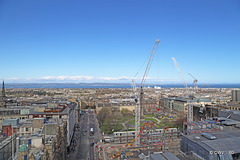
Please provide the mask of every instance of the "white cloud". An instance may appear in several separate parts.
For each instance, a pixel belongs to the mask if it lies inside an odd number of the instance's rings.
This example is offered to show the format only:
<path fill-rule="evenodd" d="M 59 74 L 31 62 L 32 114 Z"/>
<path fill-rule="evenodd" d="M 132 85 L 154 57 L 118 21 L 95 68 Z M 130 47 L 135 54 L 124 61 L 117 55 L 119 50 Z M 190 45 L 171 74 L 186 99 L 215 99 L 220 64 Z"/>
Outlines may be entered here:
<path fill-rule="evenodd" d="M 7 78 L 7 80 L 19 80 L 19 78 Z"/>
<path fill-rule="evenodd" d="M 63 75 L 59 76 L 48 76 L 37 78 L 9 78 L 5 79 L 6 82 L 13 83 L 23 82 L 28 83 L 52 83 L 59 82 L 66 83 L 64 82 L 78 83 L 82 82 L 83 83 L 103 82 L 114 83 L 131 83 L 131 80 L 132 78 L 126 76 L 116 77 L 101 77 L 83 76 L 70 76 Z M 147 77 L 145 83 L 150 83 L 169 82 L 176 82 L 179 80 L 169 79 L 159 79 Z M 142 78 L 135 77 L 135 83 L 141 83 Z"/>
<path fill-rule="evenodd" d="M 48 76 L 37 78 L 8 78 L 4 80 L 7 82 L 13 83 L 18 82 L 29 82 L 27 83 L 36 82 L 56 82 L 74 82 L 78 83 L 79 82 L 129 82 L 131 78 L 125 76 L 119 77 L 101 77 L 83 76 L 70 76 L 63 75 L 59 76 Z"/>
<path fill-rule="evenodd" d="M 67 80 L 76 81 L 89 80 L 93 80 L 94 78 L 90 76 L 47 76 L 39 79 L 46 80 L 53 80 L 60 81 Z"/>
<path fill-rule="evenodd" d="M 100 80 L 104 80 L 111 81 L 114 80 L 112 81 L 121 80 L 130 80 L 130 78 L 125 76 L 121 76 L 123 77 L 99 77 L 95 79 Z"/>

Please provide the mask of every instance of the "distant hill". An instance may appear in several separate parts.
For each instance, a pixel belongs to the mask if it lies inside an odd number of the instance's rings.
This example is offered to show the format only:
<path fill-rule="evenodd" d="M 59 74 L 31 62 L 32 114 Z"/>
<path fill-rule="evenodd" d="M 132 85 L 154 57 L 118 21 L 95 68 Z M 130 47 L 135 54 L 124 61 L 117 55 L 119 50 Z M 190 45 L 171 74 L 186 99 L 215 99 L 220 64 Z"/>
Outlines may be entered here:
<path fill-rule="evenodd" d="M 129 83 L 5 83 L 5 87 L 8 88 L 131 88 L 131 84 Z M 198 87 L 203 88 L 240 88 L 240 84 L 229 84 L 225 83 L 227 84 L 199 84 Z M 184 88 L 184 85 L 182 84 L 147 84 L 144 86 L 148 86 L 152 87 L 157 86 L 164 88 Z M 188 84 L 188 86 L 191 86 L 193 84 Z M 139 84 L 136 85 L 139 86 Z"/>

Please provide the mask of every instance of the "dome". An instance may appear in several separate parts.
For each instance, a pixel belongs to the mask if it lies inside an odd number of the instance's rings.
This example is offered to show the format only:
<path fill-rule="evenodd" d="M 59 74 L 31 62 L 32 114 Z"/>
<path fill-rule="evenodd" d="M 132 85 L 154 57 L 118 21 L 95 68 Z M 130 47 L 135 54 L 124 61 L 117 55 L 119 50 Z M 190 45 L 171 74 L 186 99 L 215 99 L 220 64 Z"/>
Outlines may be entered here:
<path fill-rule="evenodd" d="M 24 140 L 22 145 L 20 145 L 20 147 L 19 152 L 23 152 L 28 151 L 28 147 L 24 142 Z"/>

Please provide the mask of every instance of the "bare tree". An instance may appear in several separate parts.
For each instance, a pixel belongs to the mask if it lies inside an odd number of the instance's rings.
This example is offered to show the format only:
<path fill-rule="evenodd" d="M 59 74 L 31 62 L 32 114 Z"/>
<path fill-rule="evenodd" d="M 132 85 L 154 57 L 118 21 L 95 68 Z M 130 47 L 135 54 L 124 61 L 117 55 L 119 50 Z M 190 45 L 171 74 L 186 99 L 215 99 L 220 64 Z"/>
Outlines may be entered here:
<path fill-rule="evenodd" d="M 107 108 L 105 107 L 101 109 L 97 115 L 97 118 L 101 125 L 103 125 L 104 121 L 105 121 L 106 117 L 110 115 L 110 111 L 109 108 Z"/>
<path fill-rule="evenodd" d="M 122 109 L 121 112 L 123 115 L 132 115 L 132 111 L 131 111 L 128 109 Z"/>

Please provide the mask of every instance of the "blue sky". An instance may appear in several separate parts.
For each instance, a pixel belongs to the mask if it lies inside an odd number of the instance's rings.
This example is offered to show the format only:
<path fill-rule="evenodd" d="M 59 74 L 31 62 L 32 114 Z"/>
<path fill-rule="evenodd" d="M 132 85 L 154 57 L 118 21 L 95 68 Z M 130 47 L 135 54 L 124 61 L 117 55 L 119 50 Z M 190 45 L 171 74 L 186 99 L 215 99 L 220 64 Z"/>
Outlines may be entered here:
<path fill-rule="evenodd" d="M 194 75 L 201 83 L 240 83 L 240 77 L 239 71 L 240 65 L 240 0 L 234 0 L 229 1 L 223 0 L 147 0 L 90 0 L 86 1 L 80 0 L 43 0 L 39 1 L 27 0 L 0 0 L 0 53 L 1 57 L 0 70 L 0 77 L 4 77 L 6 82 L 128 82 L 139 71 L 137 79 L 141 79 L 156 38 L 161 40 L 148 76 L 148 83 L 169 83 L 182 82 L 171 57 L 175 57 L 187 82 L 194 81 L 187 73 Z"/>

